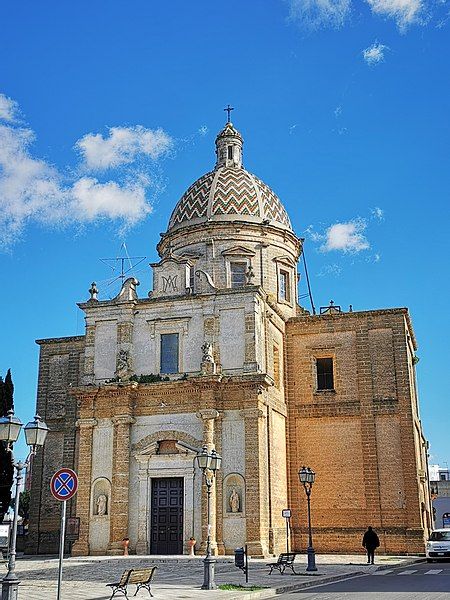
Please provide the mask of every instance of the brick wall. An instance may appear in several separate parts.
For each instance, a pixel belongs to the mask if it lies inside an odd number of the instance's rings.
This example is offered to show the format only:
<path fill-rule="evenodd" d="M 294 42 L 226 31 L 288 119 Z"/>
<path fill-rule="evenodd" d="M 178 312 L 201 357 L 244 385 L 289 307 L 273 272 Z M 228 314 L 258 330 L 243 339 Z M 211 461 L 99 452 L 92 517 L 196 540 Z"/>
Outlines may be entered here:
<path fill-rule="evenodd" d="M 289 425 L 288 439 L 290 504 L 293 510 L 294 546 L 303 551 L 307 544 L 307 522 L 305 493 L 298 480 L 298 470 L 305 463 L 317 472 L 312 494 L 312 517 L 315 549 L 322 552 L 361 552 L 361 538 L 367 526 L 372 525 L 380 536 L 382 551 L 394 553 L 415 553 L 424 551 L 423 510 L 428 508 L 427 489 L 421 469 L 421 432 L 412 377 L 412 356 L 408 347 L 415 343 L 406 308 L 355 313 L 299 317 L 288 321 L 286 328 L 287 385 Z M 334 391 L 317 391 L 315 359 L 319 357 L 332 357 L 334 362 Z"/>

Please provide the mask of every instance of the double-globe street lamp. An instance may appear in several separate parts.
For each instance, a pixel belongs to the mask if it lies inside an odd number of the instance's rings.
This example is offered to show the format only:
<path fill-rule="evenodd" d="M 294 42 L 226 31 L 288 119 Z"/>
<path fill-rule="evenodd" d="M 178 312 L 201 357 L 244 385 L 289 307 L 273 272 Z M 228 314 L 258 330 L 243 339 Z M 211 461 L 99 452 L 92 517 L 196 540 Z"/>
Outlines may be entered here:
<path fill-rule="evenodd" d="M 311 517 L 310 498 L 312 489 L 315 479 L 315 473 L 311 468 L 303 466 L 298 473 L 300 482 L 304 487 L 306 493 L 307 499 L 308 530 L 309 540 L 307 551 L 307 555 L 308 563 L 306 571 L 318 571 L 315 562 L 315 552 L 313 546 L 312 536 Z"/>
<path fill-rule="evenodd" d="M 16 545 L 20 488 L 23 477 L 21 472 L 29 466 L 31 458 L 35 454 L 38 447 L 43 446 L 48 432 L 48 428 L 38 415 L 24 427 L 26 442 L 30 449 L 28 456 L 25 462 L 19 461 L 15 461 L 12 452 L 12 444 L 16 442 L 19 436 L 23 424 L 14 414 L 13 410 L 9 410 L 7 417 L 0 417 L 0 441 L 6 442 L 7 450 L 11 452 L 13 465 L 16 472 L 16 478 L 13 525 L 10 538 L 9 551 L 8 571 L 6 576 L 2 579 L 2 600 L 17 600 L 19 580 L 15 572 L 16 554 Z"/>
<path fill-rule="evenodd" d="M 207 488 L 207 538 L 206 555 L 204 559 L 204 581 L 201 589 L 209 590 L 217 588 L 214 579 L 214 575 L 215 559 L 212 555 L 211 550 L 211 499 L 212 487 L 216 471 L 220 469 L 222 458 L 213 448 L 210 453 L 205 445 L 197 454 L 197 463 L 203 474 Z"/>

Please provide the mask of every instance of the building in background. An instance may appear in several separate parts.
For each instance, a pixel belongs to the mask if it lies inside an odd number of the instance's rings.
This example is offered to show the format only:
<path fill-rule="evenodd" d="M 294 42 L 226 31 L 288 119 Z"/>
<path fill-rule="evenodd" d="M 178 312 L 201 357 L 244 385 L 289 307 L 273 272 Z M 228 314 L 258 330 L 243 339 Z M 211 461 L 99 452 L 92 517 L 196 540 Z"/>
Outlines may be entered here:
<path fill-rule="evenodd" d="M 207 532 L 205 487 L 194 460 L 196 447 L 215 447 L 224 459 L 214 485 L 212 520 L 213 552 L 223 555 L 246 543 L 252 556 L 264 556 L 285 550 L 285 525 L 281 510 L 292 508 L 293 548 L 304 551 L 307 544 L 306 502 L 296 473 L 305 464 L 317 472 L 312 498 L 314 537 L 318 552 L 360 551 L 362 533 L 371 524 L 380 536 L 382 551 L 393 553 L 421 553 L 431 525 L 426 464 L 426 444 L 420 423 L 415 379 L 416 343 L 408 312 L 403 308 L 348 313 L 333 305 L 312 316 L 298 304 L 297 267 L 304 242 L 294 234 L 287 212 L 272 189 L 242 167 L 242 136 L 229 122 L 216 138 L 216 165 L 183 193 L 157 246 L 160 261 L 153 264 L 153 290 L 139 298 L 137 279 L 124 280 L 120 293 L 112 300 L 98 300 L 97 287 L 92 285 L 89 299 L 79 305 L 86 317 L 86 335 L 41 340 L 37 408 L 51 429 L 43 452 L 34 458 L 29 553 L 55 553 L 59 538 L 59 505 L 49 494 L 49 479 L 60 466 L 72 467 L 79 473 L 79 494 L 70 502 L 69 515 L 80 517 L 80 539 L 72 546 L 73 555 L 121 553 L 123 537 L 130 537 L 130 550 L 139 554 L 182 554 L 191 536 L 204 548 Z"/>
<path fill-rule="evenodd" d="M 448 467 L 442 467 L 438 465 L 430 465 L 429 469 L 431 494 L 434 520 L 436 528 L 446 527 L 450 527 L 450 471 Z"/>

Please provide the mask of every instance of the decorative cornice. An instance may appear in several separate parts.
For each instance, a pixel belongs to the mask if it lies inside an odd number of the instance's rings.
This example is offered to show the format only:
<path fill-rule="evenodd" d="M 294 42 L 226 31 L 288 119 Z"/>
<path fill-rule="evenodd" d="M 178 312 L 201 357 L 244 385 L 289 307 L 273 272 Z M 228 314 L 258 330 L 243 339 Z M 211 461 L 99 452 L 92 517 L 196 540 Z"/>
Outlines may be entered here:
<path fill-rule="evenodd" d="M 240 412 L 244 419 L 252 419 L 266 418 L 267 414 L 263 409 L 257 408 L 248 408 L 246 409 L 242 409 Z"/>
<path fill-rule="evenodd" d="M 95 427 L 98 423 L 97 419 L 93 418 L 88 418 L 84 419 L 78 419 L 76 422 L 76 427 L 80 429 L 86 429 Z"/>
<path fill-rule="evenodd" d="M 121 415 L 113 416 L 112 419 L 111 419 L 114 425 L 122 425 L 131 424 L 135 423 L 136 419 L 130 415 L 128 414 L 125 414 Z"/>
<path fill-rule="evenodd" d="M 220 414 L 217 410 L 213 409 L 204 409 L 197 412 L 196 415 L 199 418 L 205 420 L 213 419 L 217 419 L 218 418 Z"/>

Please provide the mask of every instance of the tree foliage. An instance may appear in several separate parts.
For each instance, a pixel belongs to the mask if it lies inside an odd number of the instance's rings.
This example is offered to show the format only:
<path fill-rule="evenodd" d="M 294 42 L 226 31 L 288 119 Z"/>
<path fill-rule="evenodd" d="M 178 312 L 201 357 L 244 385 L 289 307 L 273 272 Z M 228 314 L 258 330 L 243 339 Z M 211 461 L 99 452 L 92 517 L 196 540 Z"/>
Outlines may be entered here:
<path fill-rule="evenodd" d="M 13 483 L 13 477 L 14 471 L 12 461 L 12 454 L 6 448 L 6 443 L 2 441 L 0 443 L 0 524 L 3 520 L 4 515 L 7 511 L 11 500 L 11 491 Z M 7 416 L 9 410 L 13 410 L 13 398 L 14 388 L 10 371 L 9 369 L 4 381 L 0 376 L 0 417 Z"/>

